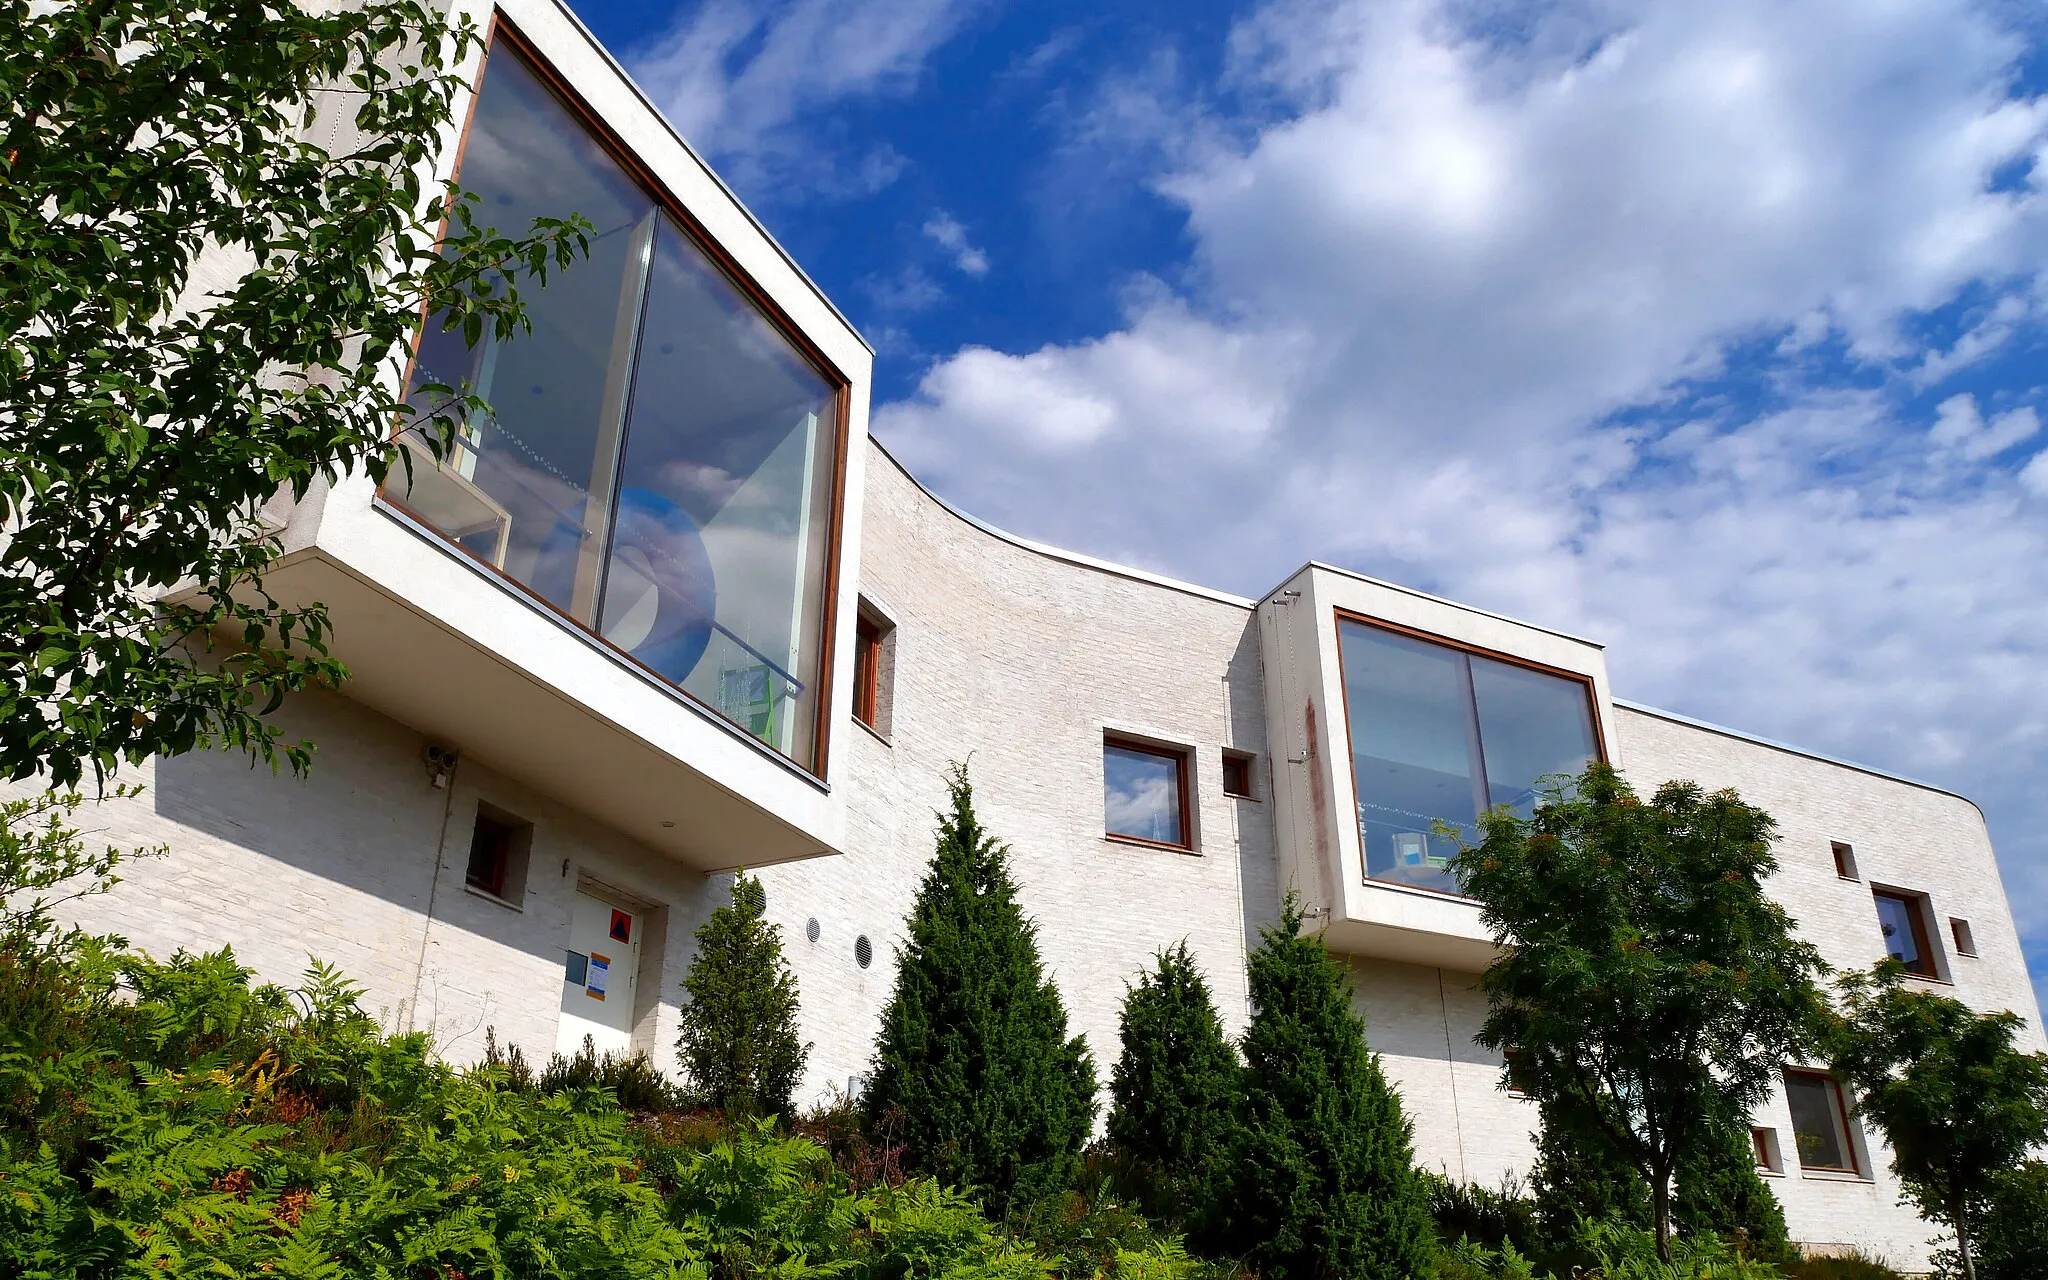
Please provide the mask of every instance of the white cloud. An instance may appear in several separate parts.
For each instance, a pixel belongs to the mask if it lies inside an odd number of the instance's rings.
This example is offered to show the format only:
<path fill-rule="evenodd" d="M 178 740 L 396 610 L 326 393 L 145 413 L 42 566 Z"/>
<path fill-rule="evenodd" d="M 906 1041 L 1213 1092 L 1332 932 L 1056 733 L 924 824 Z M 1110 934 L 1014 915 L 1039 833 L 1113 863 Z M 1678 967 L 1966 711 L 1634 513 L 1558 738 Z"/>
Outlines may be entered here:
<path fill-rule="evenodd" d="M 1269 114 L 1245 129 L 1160 102 L 1131 145 L 1173 158 L 1157 187 L 1184 206 L 1195 248 L 1184 289 L 1138 288 L 1117 332 L 1014 356 L 972 347 L 932 367 L 913 398 L 878 410 L 877 429 L 923 475 L 970 510 L 1021 532 L 1255 593 L 1311 554 L 1607 639 L 1621 692 L 1956 785 L 1991 808 L 2022 924 L 2048 945 L 2047 803 L 2032 796 L 2048 746 L 2048 451 L 2023 464 L 2007 454 L 2038 435 L 2037 389 L 2022 388 L 1989 416 L 1971 396 L 1949 398 L 1934 421 L 1903 419 L 1909 390 L 1983 358 L 2040 320 L 2032 299 L 2048 258 L 2044 176 L 1994 190 L 1992 175 L 2048 145 L 2048 104 L 2010 94 L 2023 41 L 1964 0 L 1591 4 L 1465 29 L 1467 9 L 1417 0 L 1275 0 L 1234 33 L 1230 92 Z M 1925 349 L 1913 321 L 1971 288 L 1993 299 L 1947 351 Z M 1753 397 L 1717 393 L 1734 352 L 1775 351 Z M 1813 371 L 1860 361 L 1853 381 Z"/>
<path fill-rule="evenodd" d="M 947 213 L 940 211 L 927 221 L 922 229 L 925 236 L 953 255 L 954 264 L 962 273 L 974 278 L 980 278 L 987 274 L 990 264 L 986 253 L 969 241 L 965 227 Z"/>
<path fill-rule="evenodd" d="M 843 163 L 825 153 L 820 130 L 799 127 L 799 121 L 837 100 L 903 95 L 914 88 L 929 55 L 951 37 L 978 6 L 978 0 L 789 0 L 755 5 L 737 0 L 706 0 L 680 15 L 670 32 L 627 58 L 634 75 L 685 137 L 749 189 L 772 190 L 773 179 L 786 168 L 802 167 L 805 196 L 870 193 L 893 180 L 903 163 L 886 145 Z"/>

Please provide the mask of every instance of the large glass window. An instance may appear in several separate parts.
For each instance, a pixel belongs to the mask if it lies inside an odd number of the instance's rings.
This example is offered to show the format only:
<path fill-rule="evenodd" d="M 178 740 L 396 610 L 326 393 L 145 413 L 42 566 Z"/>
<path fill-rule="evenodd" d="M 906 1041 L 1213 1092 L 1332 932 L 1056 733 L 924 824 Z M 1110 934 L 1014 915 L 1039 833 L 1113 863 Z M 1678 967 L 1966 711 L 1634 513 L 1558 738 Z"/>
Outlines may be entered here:
<path fill-rule="evenodd" d="M 1855 1153 L 1848 1129 L 1847 1113 L 1839 1085 L 1833 1077 L 1819 1072 L 1789 1069 L 1783 1074 L 1788 1104 L 1792 1119 L 1798 1157 L 1802 1168 L 1830 1172 L 1857 1172 Z"/>
<path fill-rule="evenodd" d="M 1185 755 L 1174 751 L 1106 739 L 1104 746 L 1105 833 L 1109 835 L 1184 848 L 1189 846 Z"/>
<path fill-rule="evenodd" d="M 491 403 L 439 464 L 416 433 L 406 440 L 413 474 L 395 470 L 385 491 L 470 552 L 774 748 L 807 765 L 814 763 L 837 421 L 837 389 L 623 168 L 515 47 L 495 42 L 469 127 L 459 181 L 481 198 L 476 220 L 517 235 L 537 216 L 580 214 L 592 224 L 591 253 L 541 285 L 520 284 L 532 330 L 502 344 L 488 335 L 475 347 L 430 321 L 419 344 L 412 383 L 466 388 Z"/>
<path fill-rule="evenodd" d="M 1888 955 L 1901 962 L 1908 972 L 1925 977 L 1938 977 L 1925 916 L 1924 900 L 1903 893 L 1875 890 L 1873 896 L 1882 934 Z"/>
<path fill-rule="evenodd" d="M 1358 815 L 1368 877 L 1455 892 L 1456 884 L 1447 867 L 1457 842 L 1432 831 L 1439 820 L 1470 836 L 1483 809 L 1500 805 L 1531 812 L 1540 778 L 1578 772 L 1598 754 L 1589 687 L 1584 681 L 1512 664 L 1344 617 L 1339 632 Z"/>

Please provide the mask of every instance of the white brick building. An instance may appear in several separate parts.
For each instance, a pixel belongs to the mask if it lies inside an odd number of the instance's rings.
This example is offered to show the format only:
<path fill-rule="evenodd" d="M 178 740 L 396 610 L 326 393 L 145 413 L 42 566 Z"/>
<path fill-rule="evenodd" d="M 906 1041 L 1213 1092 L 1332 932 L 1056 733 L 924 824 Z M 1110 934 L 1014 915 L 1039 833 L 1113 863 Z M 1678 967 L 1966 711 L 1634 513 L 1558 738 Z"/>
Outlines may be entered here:
<path fill-rule="evenodd" d="M 591 1035 L 672 1061 L 676 1003 L 695 928 L 741 865 L 759 869 L 803 991 L 811 1099 L 864 1072 L 903 918 L 927 858 L 948 762 L 969 759 L 983 819 L 1005 838 L 1047 962 L 1106 1079 L 1123 988 L 1159 947 L 1186 938 L 1235 1031 L 1247 1018 L 1244 955 L 1288 888 L 1300 892 L 1351 969 L 1372 1040 L 1406 1099 L 1424 1163 L 1484 1183 L 1530 1165 L 1532 1111 L 1500 1090 L 1499 1061 L 1471 1041 L 1485 1009 L 1473 983 L 1493 953 L 1472 905 L 1450 892 L 1430 820 L 1469 821 L 1480 803 L 1522 803 L 1535 776 L 1604 755 L 1645 786 L 1676 776 L 1738 789 L 1778 818 L 1783 869 L 1771 886 L 1832 964 L 1863 968 L 1892 948 L 1975 1007 L 2021 1011 L 2038 1048 L 2040 1018 L 1981 814 L 1949 792 L 1618 700 L 1597 644 L 1314 564 L 1254 602 L 1027 543 L 947 509 L 866 436 L 871 351 L 554 0 L 502 0 L 479 89 L 444 161 L 515 229 L 536 213 L 584 212 L 597 228 L 592 259 L 533 297 L 535 333 L 503 349 L 424 344 L 421 369 L 477 384 L 498 411 L 449 461 L 382 495 L 361 479 L 317 492 L 284 516 L 278 595 L 328 603 L 354 682 L 339 695 L 298 698 L 278 718 L 319 745 L 311 779 L 276 778 L 228 755 L 185 755 L 137 772 L 144 794 L 105 806 L 107 839 L 171 846 L 170 858 L 131 865 L 124 888 L 85 904 L 86 921 L 155 952 L 228 945 L 267 976 L 289 981 L 316 955 L 355 977 L 392 1024 L 431 1028 L 450 1059 L 477 1057 L 486 1027 L 540 1055 Z M 1754 1123 L 1796 1240 L 1863 1247 L 1923 1267 L 1931 1229 L 1901 1204 L 1880 1143 L 1834 1107 L 1829 1081 L 1795 1072 Z"/>

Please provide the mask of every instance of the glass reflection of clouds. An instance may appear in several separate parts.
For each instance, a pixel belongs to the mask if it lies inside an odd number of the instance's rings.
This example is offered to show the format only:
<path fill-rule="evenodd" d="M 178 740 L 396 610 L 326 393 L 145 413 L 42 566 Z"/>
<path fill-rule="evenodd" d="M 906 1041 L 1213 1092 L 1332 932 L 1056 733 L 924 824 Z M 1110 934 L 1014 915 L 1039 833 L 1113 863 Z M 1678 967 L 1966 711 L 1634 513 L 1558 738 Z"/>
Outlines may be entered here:
<path fill-rule="evenodd" d="M 587 130 L 514 46 L 494 43 L 467 137 L 460 182 L 479 196 L 477 220 L 516 235 L 536 217 L 581 214 L 595 226 L 589 258 L 522 290 L 532 330 L 504 343 L 487 336 L 474 349 L 430 321 L 420 340 L 414 375 L 415 401 L 427 403 L 429 383 L 469 390 L 490 403 L 439 461 L 417 432 L 406 437 L 412 476 L 395 469 L 386 492 L 462 546 L 774 748 L 807 765 L 814 762 L 839 392 Z"/>
<path fill-rule="evenodd" d="M 1175 757 L 1106 743 L 1104 749 L 1105 809 L 1105 831 L 1110 834 L 1176 845 L 1187 843 L 1182 826 L 1181 762 Z"/>
<path fill-rule="evenodd" d="M 1589 686 L 1581 681 L 1511 664 L 1350 619 L 1340 619 L 1339 633 L 1359 823 L 1368 877 L 1455 892 L 1457 888 L 1448 866 L 1458 842 L 1433 831 L 1439 821 L 1470 836 L 1483 809 L 1501 804 L 1529 813 L 1542 777 L 1580 772 L 1597 753 Z"/>

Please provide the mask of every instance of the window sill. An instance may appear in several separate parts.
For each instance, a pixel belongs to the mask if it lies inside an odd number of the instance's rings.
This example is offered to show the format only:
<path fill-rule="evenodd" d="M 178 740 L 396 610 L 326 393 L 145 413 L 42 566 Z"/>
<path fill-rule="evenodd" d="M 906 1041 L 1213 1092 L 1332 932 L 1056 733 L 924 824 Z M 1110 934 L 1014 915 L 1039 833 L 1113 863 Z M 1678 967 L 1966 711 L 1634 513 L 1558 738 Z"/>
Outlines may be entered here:
<path fill-rule="evenodd" d="M 894 747 L 891 739 L 873 726 L 855 716 L 850 719 L 869 735 L 886 747 Z"/>
<path fill-rule="evenodd" d="M 512 911 L 523 913 L 523 906 L 465 881 L 462 887 L 464 892 Z"/>
<path fill-rule="evenodd" d="M 1907 971 L 1904 976 L 1911 980 L 1932 985 L 1946 987 L 1954 987 L 1953 981 L 1939 976 L 1927 975 Z"/>
<path fill-rule="evenodd" d="M 1198 850 L 1190 846 L 1173 844 L 1135 837 L 1106 833 L 1102 838 L 1104 843 L 1193 856 L 1200 856 Z"/>
<path fill-rule="evenodd" d="M 1786 1176 L 1783 1171 L 1762 1166 L 1759 1166 L 1755 1169 L 1758 1176 L 1764 1178 L 1777 1178 L 1781 1179 Z"/>
<path fill-rule="evenodd" d="M 1868 1185 L 1875 1185 L 1875 1180 L 1871 1177 L 1858 1172 L 1846 1170 L 1809 1169 L 1801 1168 L 1800 1175 L 1803 1179 L 1832 1182 Z"/>
<path fill-rule="evenodd" d="M 1253 795 L 1244 795 L 1225 792 L 1224 794 L 1227 799 L 1251 803 L 1260 803 L 1260 797 Z"/>

